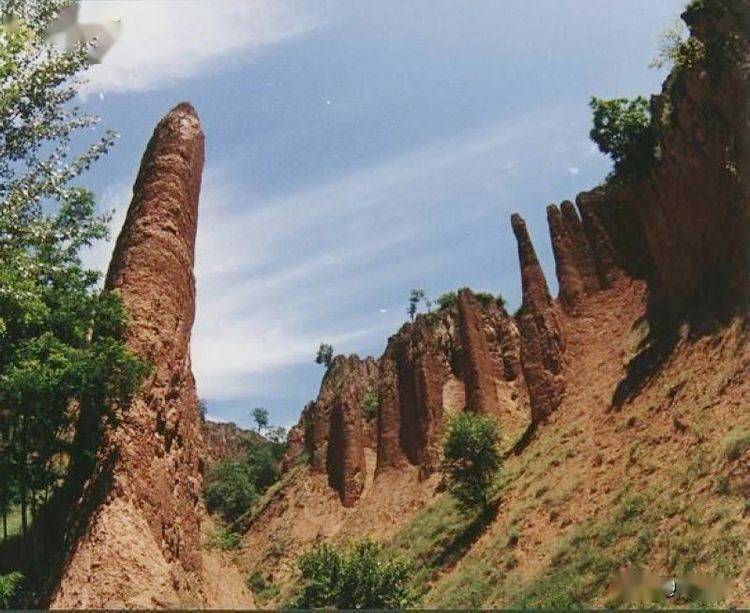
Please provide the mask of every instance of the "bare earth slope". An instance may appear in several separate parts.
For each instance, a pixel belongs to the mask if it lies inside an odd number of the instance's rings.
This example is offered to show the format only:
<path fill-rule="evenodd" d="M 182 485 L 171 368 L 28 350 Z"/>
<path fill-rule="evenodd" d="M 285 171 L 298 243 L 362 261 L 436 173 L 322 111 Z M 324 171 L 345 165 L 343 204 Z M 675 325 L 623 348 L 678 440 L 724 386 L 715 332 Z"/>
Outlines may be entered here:
<path fill-rule="evenodd" d="M 295 557 L 315 541 L 369 537 L 381 540 L 414 563 L 413 587 L 428 607 L 618 605 L 617 577 L 624 568 L 645 569 L 671 577 L 699 573 L 729 580 L 725 605 L 750 606 L 750 354 L 747 319 L 750 224 L 748 133 L 750 0 L 705 0 L 692 3 L 684 16 L 692 32 L 690 59 L 677 64 L 652 104 L 651 136 L 656 144 L 653 164 L 640 175 L 625 175 L 547 211 L 560 295 L 553 300 L 521 216 L 510 219 L 518 244 L 523 292 L 523 308 L 511 319 L 501 306 L 480 305 L 471 292 L 458 292 L 459 307 L 421 316 L 392 336 L 381 359 L 338 358 L 325 377 L 317 400 L 307 406 L 290 440 L 289 471 L 253 514 L 240 556 L 247 571 L 263 575 L 274 587 L 259 595 L 262 604 L 284 605 L 293 591 Z M 497 415 L 505 434 L 506 459 L 496 515 L 488 521 L 459 513 L 440 489 L 440 447 L 445 420 L 461 409 Z M 363 400 L 377 390 L 377 419 Z M 700 603 L 696 595 L 681 602 Z"/>
<path fill-rule="evenodd" d="M 582 317 L 563 320 L 569 360 L 568 391 L 561 407 L 519 456 L 511 456 L 504 467 L 509 476 L 496 520 L 455 568 L 432 584 L 424 604 L 431 606 L 556 606 L 577 601 L 602 606 L 615 594 L 613 579 L 622 566 L 645 568 L 667 576 L 694 571 L 733 579 L 728 604 L 748 606 L 750 578 L 750 508 L 750 350 L 746 331 L 738 320 L 719 333 L 681 341 L 656 375 L 618 409 L 612 409 L 612 399 L 637 342 L 643 338 L 642 284 L 622 281 L 612 289 L 584 303 Z"/>

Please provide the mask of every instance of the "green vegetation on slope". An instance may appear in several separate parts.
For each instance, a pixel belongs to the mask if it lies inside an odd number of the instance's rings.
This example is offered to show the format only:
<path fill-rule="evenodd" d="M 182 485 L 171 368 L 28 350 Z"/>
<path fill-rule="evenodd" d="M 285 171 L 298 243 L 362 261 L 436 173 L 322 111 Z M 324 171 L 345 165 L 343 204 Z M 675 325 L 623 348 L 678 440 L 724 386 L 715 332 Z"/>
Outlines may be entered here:
<path fill-rule="evenodd" d="M 407 584 L 409 569 L 404 562 L 391 554 L 380 545 L 368 540 L 364 540 L 341 547 L 325 543 L 316 546 L 301 556 L 298 563 L 301 586 L 291 605 L 295 608 L 305 609 L 334 607 L 340 609 L 398 609 L 410 606 L 414 601 Z"/>

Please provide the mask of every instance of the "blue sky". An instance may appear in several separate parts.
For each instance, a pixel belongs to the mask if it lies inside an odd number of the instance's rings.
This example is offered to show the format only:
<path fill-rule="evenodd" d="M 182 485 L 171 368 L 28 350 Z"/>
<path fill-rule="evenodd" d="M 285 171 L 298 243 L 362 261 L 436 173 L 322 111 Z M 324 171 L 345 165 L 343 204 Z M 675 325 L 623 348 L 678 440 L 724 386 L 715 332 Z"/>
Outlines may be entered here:
<path fill-rule="evenodd" d="M 197 107 L 207 138 L 197 251 L 198 306 L 193 339 L 193 362 L 201 396 L 207 400 L 211 417 L 249 426 L 252 407 L 267 406 L 274 424 L 291 425 L 305 402 L 316 395 L 323 370 L 312 361 L 319 342 L 331 342 L 337 352 L 380 355 L 388 338 L 403 324 L 410 289 L 423 287 L 432 298 L 461 286 L 503 294 L 512 309 L 520 302 L 519 271 L 508 215 L 517 210 L 525 217 L 553 291 L 554 267 L 546 231 L 545 207 L 598 184 L 611 166 L 589 141 L 589 96 L 614 97 L 657 92 L 664 74 L 647 67 L 656 52 L 659 33 L 674 22 L 685 0 L 318 1 L 253 0 L 86 2 L 80 20 L 122 19 L 122 37 L 83 87 L 83 106 L 102 117 L 102 125 L 122 133 L 116 149 L 88 175 L 104 209 L 116 209 L 112 232 L 119 231 L 142 152 L 157 120 L 175 104 L 186 99 Z M 100 244 L 86 257 L 90 265 L 105 268 L 112 244 Z"/>

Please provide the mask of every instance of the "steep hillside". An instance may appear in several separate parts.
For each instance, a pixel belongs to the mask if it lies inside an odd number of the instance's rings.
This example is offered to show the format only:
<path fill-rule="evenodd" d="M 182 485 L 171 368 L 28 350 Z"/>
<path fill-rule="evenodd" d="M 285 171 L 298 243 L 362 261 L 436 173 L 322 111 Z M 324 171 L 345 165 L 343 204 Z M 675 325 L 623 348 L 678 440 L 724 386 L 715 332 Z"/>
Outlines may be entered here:
<path fill-rule="evenodd" d="M 638 175 L 616 176 L 606 184 L 546 210 L 561 295 L 552 298 L 522 217 L 513 214 L 510 222 L 518 247 L 524 304 L 515 317 L 463 289 L 449 308 L 419 316 L 393 336 L 380 359 L 338 356 L 328 370 L 316 401 L 308 405 L 290 436 L 286 475 L 254 511 L 238 557 L 246 572 L 262 575 L 265 588 L 255 595 L 263 605 L 285 604 L 294 589 L 294 558 L 314 542 L 368 536 L 382 541 L 414 562 L 413 586 L 425 605 L 445 607 L 602 605 L 616 603 L 618 570 L 631 567 L 673 576 L 695 571 L 731 579 L 727 604 L 748 605 L 750 578 L 750 354 L 746 319 L 749 214 L 747 180 L 749 1 L 709 0 L 693 2 L 684 17 L 692 29 L 691 55 L 677 64 L 652 106 L 653 163 Z M 489 519 L 460 513 L 443 490 L 438 470 L 444 422 L 461 409 L 498 417 L 507 454 L 496 515 Z"/>

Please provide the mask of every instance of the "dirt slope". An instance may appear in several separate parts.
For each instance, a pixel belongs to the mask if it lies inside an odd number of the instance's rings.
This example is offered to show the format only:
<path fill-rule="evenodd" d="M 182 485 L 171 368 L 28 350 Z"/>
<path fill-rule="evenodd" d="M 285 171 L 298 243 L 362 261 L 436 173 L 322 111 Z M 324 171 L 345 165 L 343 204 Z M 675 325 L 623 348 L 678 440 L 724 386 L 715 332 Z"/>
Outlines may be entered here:
<path fill-rule="evenodd" d="M 669 358 L 635 395 L 614 410 L 611 403 L 635 348 L 644 336 L 642 284 L 624 281 L 584 303 L 582 317 L 563 319 L 568 346 L 568 392 L 559 410 L 542 428 L 521 455 L 509 458 L 505 468 L 509 476 L 497 518 L 459 564 L 431 585 L 424 604 L 436 606 L 555 606 L 580 600 L 595 605 L 609 604 L 616 591 L 612 581 L 620 567 L 632 565 L 667 575 L 696 571 L 733 578 L 728 604 L 748 606 L 750 578 L 750 508 L 750 350 L 746 333 L 739 320 L 715 334 L 681 339 Z M 510 534 L 517 543 L 508 547 Z"/>

